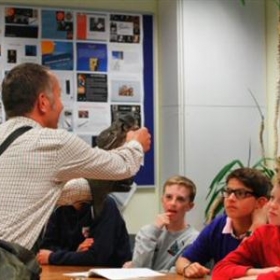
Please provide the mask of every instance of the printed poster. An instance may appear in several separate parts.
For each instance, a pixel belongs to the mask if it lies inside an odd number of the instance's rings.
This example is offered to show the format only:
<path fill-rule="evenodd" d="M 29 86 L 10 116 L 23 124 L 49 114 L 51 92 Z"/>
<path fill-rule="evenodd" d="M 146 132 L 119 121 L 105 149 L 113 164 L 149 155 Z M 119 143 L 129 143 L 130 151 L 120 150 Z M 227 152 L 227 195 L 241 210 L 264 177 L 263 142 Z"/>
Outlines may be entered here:
<path fill-rule="evenodd" d="M 82 102 L 88 101 L 89 102 L 107 102 L 108 100 L 108 93 L 107 74 L 96 74 L 82 73 L 78 73 L 77 76 L 77 101 Z"/>
<path fill-rule="evenodd" d="M 74 16 L 72 11 L 62 10 L 42 10 L 42 38 L 51 39 L 63 39 L 72 40 L 73 38 L 73 18 Z"/>
<path fill-rule="evenodd" d="M 140 17 L 139 15 L 117 14 L 111 14 L 110 17 L 110 42 L 123 43 L 137 44 L 140 43 L 141 39 L 141 26 Z"/>
<path fill-rule="evenodd" d="M 39 23 L 38 10 L 38 9 L 27 8 L 11 7 L 6 7 L 5 10 L 5 37 L 13 37 L 34 38 L 38 38 Z"/>
<path fill-rule="evenodd" d="M 109 32 L 108 23 L 108 15 L 104 14 L 90 13 L 77 13 L 77 27 L 76 25 L 77 33 L 77 39 L 80 40 L 88 40 L 103 41 L 107 41 L 108 36 Z"/>
<path fill-rule="evenodd" d="M 89 43 L 77 43 L 76 50 L 77 48 L 77 70 L 80 71 L 89 71 L 96 72 L 94 71 L 103 72 L 107 72 L 107 45 L 105 44 Z"/>
<path fill-rule="evenodd" d="M 73 44 L 69 42 L 55 41 L 42 41 L 41 45 L 42 51 L 42 64 L 54 70 L 73 70 Z"/>

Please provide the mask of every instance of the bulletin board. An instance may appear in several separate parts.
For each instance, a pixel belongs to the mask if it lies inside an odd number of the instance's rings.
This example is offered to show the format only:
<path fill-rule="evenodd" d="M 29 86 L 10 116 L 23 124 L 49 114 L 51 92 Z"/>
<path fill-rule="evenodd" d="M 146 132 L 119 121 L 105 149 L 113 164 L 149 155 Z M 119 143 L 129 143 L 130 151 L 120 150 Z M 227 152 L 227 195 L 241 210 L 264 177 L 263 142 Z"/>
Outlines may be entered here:
<path fill-rule="evenodd" d="M 96 136 L 120 116 L 127 113 L 132 113 L 136 116 L 139 126 L 147 126 L 154 140 L 154 111 L 153 24 L 153 15 L 148 15 L 116 12 L 85 10 L 87 11 L 62 8 L 49 8 L 0 5 L 0 60 L 1 80 L 10 69 L 18 64 L 26 62 L 38 63 L 47 66 L 58 76 L 61 85 L 64 110 L 61 115 L 59 126 L 75 134 L 94 147 Z M 136 177 L 135 181 L 138 186 L 154 186 L 155 181 L 154 160 L 154 143 L 152 143 L 151 150 L 145 154 L 144 163 Z M 0 102 L 0 123 L 6 120 L 2 104 Z"/>

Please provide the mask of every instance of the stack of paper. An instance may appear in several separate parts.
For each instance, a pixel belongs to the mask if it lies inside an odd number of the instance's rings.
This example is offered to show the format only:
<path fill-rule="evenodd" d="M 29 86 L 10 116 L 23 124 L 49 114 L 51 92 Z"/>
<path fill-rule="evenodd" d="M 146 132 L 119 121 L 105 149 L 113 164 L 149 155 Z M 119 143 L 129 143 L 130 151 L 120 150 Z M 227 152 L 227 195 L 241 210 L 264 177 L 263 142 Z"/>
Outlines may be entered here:
<path fill-rule="evenodd" d="M 113 269 L 115 268 L 102 269 L 99 268 L 95 269 L 90 269 L 89 271 L 83 272 L 66 273 L 65 276 L 74 277 L 84 277 L 99 276 L 112 280 L 122 280 L 135 278 L 150 277 L 164 276 L 165 274 L 146 268 L 119 268 Z"/>

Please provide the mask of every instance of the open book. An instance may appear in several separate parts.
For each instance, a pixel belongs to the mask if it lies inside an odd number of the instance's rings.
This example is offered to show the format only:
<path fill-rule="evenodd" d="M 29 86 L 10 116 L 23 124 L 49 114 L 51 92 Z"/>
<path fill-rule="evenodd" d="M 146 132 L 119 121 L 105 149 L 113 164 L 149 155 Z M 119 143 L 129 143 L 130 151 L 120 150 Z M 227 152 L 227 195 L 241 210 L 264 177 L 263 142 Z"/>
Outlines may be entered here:
<path fill-rule="evenodd" d="M 85 272 L 69 273 L 64 274 L 65 276 L 74 277 L 90 277 L 99 276 L 103 277 L 107 279 L 116 280 L 122 280 L 136 278 L 147 277 L 151 277 L 164 276 L 165 274 L 152 270 L 148 268 L 97 268 L 95 269 L 89 269 L 91 270 Z"/>

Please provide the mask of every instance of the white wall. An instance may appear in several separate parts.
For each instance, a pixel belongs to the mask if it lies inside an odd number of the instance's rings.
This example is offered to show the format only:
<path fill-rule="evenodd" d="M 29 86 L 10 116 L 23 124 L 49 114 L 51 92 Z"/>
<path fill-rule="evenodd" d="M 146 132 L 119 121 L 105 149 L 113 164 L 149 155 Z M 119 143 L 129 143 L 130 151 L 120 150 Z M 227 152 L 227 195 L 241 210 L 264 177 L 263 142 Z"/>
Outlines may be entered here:
<path fill-rule="evenodd" d="M 260 115 L 247 89 L 252 90 L 261 107 L 264 114 L 266 110 L 266 71 L 265 16 L 264 1 L 246 0 L 246 6 L 242 6 L 240 1 L 224 0 L 183 0 L 181 1 L 160 1 L 159 18 L 164 19 L 166 26 L 173 26 L 177 24 L 177 35 L 162 35 L 159 41 L 163 49 L 161 59 L 164 80 L 163 84 L 169 85 L 162 88 L 162 112 L 164 120 L 170 117 L 161 130 L 165 140 L 162 144 L 162 170 L 166 176 L 177 170 L 193 179 L 198 187 L 196 206 L 189 216 L 189 221 L 198 228 L 203 227 L 204 212 L 206 203 L 205 198 L 211 181 L 221 168 L 234 159 L 240 159 L 246 166 L 249 152 L 249 143 L 251 143 L 252 155 L 251 164 L 255 163 L 261 156 L 259 140 Z M 163 61 L 169 53 L 173 60 L 170 67 L 169 60 Z M 173 70 L 176 60 L 178 68 Z M 169 149 L 169 155 L 163 153 Z M 182 44 L 182 49 L 175 43 Z M 173 13 L 177 9 L 177 17 Z"/>
<path fill-rule="evenodd" d="M 277 155 L 279 155 L 279 143 L 277 148 L 275 141 L 277 138 L 279 139 L 280 134 L 278 131 L 278 136 L 274 133 L 275 108 L 277 93 L 277 82 L 279 82 L 279 69 L 277 55 L 278 50 L 277 49 L 278 44 L 279 30 L 280 26 L 278 26 L 278 15 L 279 11 L 276 7 L 276 2 L 269 0 L 271 1 L 266 1 L 266 34 L 267 56 L 267 96 L 268 112 L 266 122 L 266 126 L 268 130 L 269 135 L 268 148 L 269 155 L 272 156 L 274 155 L 275 151 L 278 151 Z M 279 131 L 279 119 L 276 123 L 277 127 Z"/>

